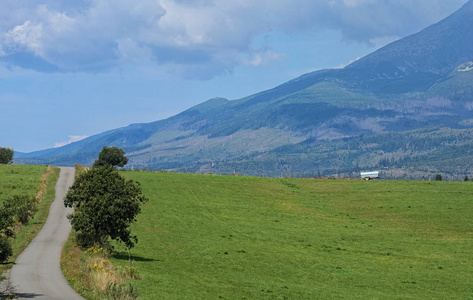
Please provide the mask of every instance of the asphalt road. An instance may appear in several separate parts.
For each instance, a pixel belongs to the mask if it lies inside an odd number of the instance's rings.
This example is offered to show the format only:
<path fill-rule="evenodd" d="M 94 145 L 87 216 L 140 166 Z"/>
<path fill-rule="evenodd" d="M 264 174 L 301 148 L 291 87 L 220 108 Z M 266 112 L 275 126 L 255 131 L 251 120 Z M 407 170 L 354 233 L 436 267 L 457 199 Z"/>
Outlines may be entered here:
<path fill-rule="evenodd" d="M 71 167 L 61 167 L 59 179 L 56 185 L 56 194 L 55 199 L 51 206 L 48 218 L 42 229 L 36 237 L 20 255 L 17 259 L 10 273 L 10 281 L 15 288 L 15 292 L 19 297 L 19 299 L 66 299 L 71 300 L 80 299 L 84 299 L 73 290 L 68 284 L 61 271 L 60 266 L 61 250 L 67 239 L 72 227 L 66 217 L 72 210 L 64 207 L 63 199 L 69 188 L 73 184 L 75 169 Z"/>

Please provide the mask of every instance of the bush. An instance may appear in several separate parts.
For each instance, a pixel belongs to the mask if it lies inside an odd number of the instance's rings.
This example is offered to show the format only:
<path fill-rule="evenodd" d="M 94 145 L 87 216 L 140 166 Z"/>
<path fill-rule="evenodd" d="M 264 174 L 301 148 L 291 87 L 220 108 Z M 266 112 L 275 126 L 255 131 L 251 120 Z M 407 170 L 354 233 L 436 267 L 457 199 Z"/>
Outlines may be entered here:
<path fill-rule="evenodd" d="M 35 196 L 20 195 L 16 195 L 7 199 L 4 204 L 5 209 L 9 210 L 11 215 L 17 221 L 23 225 L 28 225 L 29 219 L 33 217 L 36 211 L 36 206 L 37 202 Z"/>
<path fill-rule="evenodd" d="M 437 181 L 442 181 L 442 175 L 440 174 L 436 174 L 435 179 Z"/>
<path fill-rule="evenodd" d="M 9 239 L 5 236 L 0 236 L 0 263 L 4 263 L 13 253 L 11 245 Z"/>
<path fill-rule="evenodd" d="M 36 201 L 35 197 L 24 195 L 16 195 L 7 199 L 6 199 L 0 207 L 0 263 L 2 263 L 12 255 L 12 248 L 9 239 L 15 235 L 14 230 L 16 222 L 26 225 L 31 217 L 33 216 L 36 210 Z"/>
<path fill-rule="evenodd" d="M 12 149 L 8 148 L 0 148 L 0 164 L 8 164 L 12 162 L 13 160 L 14 152 Z"/>
<path fill-rule="evenodd" d="M 14 235 L 13 227 L 14 225 L 14 221 L 13 216 L 11 211 L 7 206 L 6 208 L 5 203 L 0 207 L 0 237 L 13 237 Z"/>

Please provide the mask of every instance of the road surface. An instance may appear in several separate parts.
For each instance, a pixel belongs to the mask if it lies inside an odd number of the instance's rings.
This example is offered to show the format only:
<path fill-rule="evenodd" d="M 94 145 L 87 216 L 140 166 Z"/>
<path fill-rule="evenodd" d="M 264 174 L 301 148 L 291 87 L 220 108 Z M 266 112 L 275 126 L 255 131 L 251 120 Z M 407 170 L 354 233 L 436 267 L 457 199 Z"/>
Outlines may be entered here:
<path fill-rule="evenodd" d="M 68 284 L 61 271 L 60 266 L 61 250 L 67 239 L 72 227 L 66 217 L 72 210 L 64 207 L 63 199 L 69 188 L 73 184 L 75 168 L 69 167 L 61 167 L 59 178 L 56 187 L 56 194 L 55 199 L 51 206 L 48 218 L 42 229 L 35 238 L 28 246 L 18 257 L 10 273 L 10 282 L 15 288 L 15 292 L 19 297 L 19 299 L 66 299 L 71 300 L 80 299 L 84 299 L 73 290 Z"/>

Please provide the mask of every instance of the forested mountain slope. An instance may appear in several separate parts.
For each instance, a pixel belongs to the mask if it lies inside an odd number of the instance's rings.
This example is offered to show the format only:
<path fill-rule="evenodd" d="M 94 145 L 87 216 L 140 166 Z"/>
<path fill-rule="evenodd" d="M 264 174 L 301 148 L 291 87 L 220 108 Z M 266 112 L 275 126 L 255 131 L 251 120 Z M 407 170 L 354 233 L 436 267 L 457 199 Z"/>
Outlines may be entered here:
<path fill-rule="evenodd" d="M 76 163 L 91 164 L 102 146 L 117 146 L 125 149 L 130 159 L 129 166 L 136 168 L 198 172 L 257 174 L 275 176 L 283 173 L 289 176 L 354 175 L 362 169 L 382 169 L 390 177 L 425 176 L 438 172 L 459 176 L 468 175 L 473 159 L 473 65 L 473 1 L 469 1 L 461 9 L 442 21 L 418 33 L 392 43 L 342 69 L 322 70 L 307 74 L 269 90 L 237 100 L 214 98 L 168 119 L 146 124 L 136 124 L 103 133 L 61 148 L 17 155 L 17 162 L 34 163 L 51 163 L 69 165 Z"/>

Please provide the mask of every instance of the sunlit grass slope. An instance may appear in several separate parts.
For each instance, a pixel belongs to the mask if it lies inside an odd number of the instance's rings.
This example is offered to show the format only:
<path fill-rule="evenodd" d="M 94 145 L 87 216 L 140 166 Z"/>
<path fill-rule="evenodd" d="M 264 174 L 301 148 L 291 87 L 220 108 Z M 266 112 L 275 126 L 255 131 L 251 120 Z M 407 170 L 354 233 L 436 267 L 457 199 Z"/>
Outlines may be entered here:
<path fill-rule="evenodd" d="M 125 177 L 141 182 L 144 193 L 151 199 L 144 207 L 133 230 L 139 236 L 139 244 L 131 251 L 143 280 L 133 281 L 139 288 L 142 299 L 409 299 L 465 299 L 473 295 L 473 182 L 357 181 L 294 179 L 274 179 L 245 177 L 127 172 Z M 127 265 L 128 256 L 124 251 L 113 258 L 116 265 Z"/>

